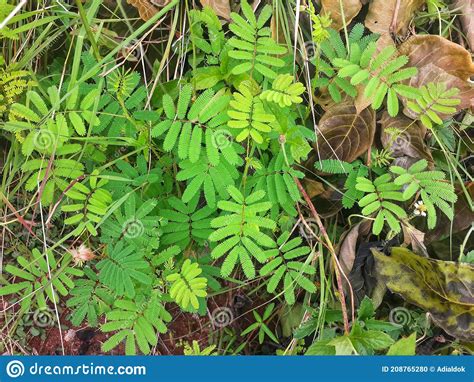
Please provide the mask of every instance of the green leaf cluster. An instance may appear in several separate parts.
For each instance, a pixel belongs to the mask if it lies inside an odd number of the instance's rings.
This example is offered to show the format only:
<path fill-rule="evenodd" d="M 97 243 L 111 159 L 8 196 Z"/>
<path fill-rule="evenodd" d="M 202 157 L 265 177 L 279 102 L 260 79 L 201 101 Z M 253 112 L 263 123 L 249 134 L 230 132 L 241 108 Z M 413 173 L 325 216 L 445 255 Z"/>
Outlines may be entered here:
<path fill-rule="evenodd" d="M 267 5 L 262 9 L 257 19 L 252 8 L 246 0 L 241 1 L 241 2 L 241 8 L 245 18 L 234 12 L 231 14 L 232 22 L 228 27 L 235 36 L 228 40 L 228 43 L 233 49 L 228 52 L 229 57 L 241 62 L 232 69 L 232 73 L 236 75 L 244 73 L 249 73 L 252 78 L 254 70 L 264 77 L 272 79 L 276 78 L 276 73 L 272 68 L 280 68 L 284 66 L 284 61 L 276 56 L 286 53 L 286 48 L 277 44 L 271 36 L 271 29 L 265 25 L 272 15 L 272 10 L 271 6 Z"/>
<path fill-rule="evenodd" d="M 157 345 L 157 333 L 167 333 L 167 323 L 171 321 L 172 317 L 162 304 L 159 292 L 153 291 L 149 297 L 141 296 L 134 301 L 126 299 L 122 299 L 115 301 L 113 309 L 106 314 L 107 322 L 100 327 L 104 333 L 117 332 L 102 344 L 102 351 L 107 352 L 118 346 L 121 342 L 125 340 L 125 351 L 126 355 L 133 355 L 137 354 L 137 347 L 140 352 L 144 354 L 149 354 L 152 348 Z"/>
<path fill-rule="evenodd" d="M 262 231 L 266 229 L 273 229 L 277 226 L 274 221 L 259 214 L 265 214 L 271 207 L 271 202 L 262 201 L 266 193 L 261 189 L 245 197 L 235 186 L 229 186 L 227 190 L 232 200 L 222 200 L 218 202 L 218 208 L 223 211 L 222 215 L 213 219 L 210 225 L 216 230 L 209 235 L 210 242 L 220 242 L 211 252 L 212 257 L 216 259 L 226 256 L 221 268 L 221 273 L 223 277 L 229 276 L 239 262 L 246 277 L 250 279 L 255 277 L 255 267 L 252 257 L 262 264 L 266 259 L 263 248 L 270 248 L 275 246 L 273 239 Z"/>
<path fill-rule="evenodd" d="M 315 274 L 316 270 L 310 263 L 312 258 L 310 246 L 302 246 L 302 239 L 298 237 L 290 239 L 290 232 L 284 232 L 277 240 L 278 248 L 267 250 L 265 254 L 267 258 L 267 262 L 259 271 L 261 276 L 270 277 L 267 286 L 267 291 L 274 294 L 283 279 L 282 292 L 288 305 L 293 305 L 295 302 L 295 290 L 298 286 L 310 293 L 314 293 L 316 290 L 314 283 L 308 278 Z"/>
<path fill-rule="evenodd" d="M 351 86 L 364 85 L 364 97 L 370 100 L 373 109 L 377 110 L 381 107 L 384 100 L 387 99 L 387 108 L 389 115 L 393 117 L 397 115 L 399 111 L 399 102 L 398 97 L 401 96 L 406 98 L 417 99 L 419 96 L 418 90 L 402 83 L 417 74 L 417 69 L 413 67 L 405 67 L 408 62 L 408 57 L 403 55 L 397 56 L 397 49 L 393 46 L 387 46 L 377 53 L 377 46 L 375 42 L 370 42 L 365 49 L 361 49 L 357 42 L 352 44 L 348 59 L 335 58 L 332 62 L 338 69 L 338 77 L 345 78 L 349 77 Z"/>
<path fill-rule="evenodd" d="M 412 199 L 418 192 L 420 196 L 427 213 L 428 228 L 434 228 L 437 220 L 435 206 L 439 208 L 451 221 L 454 217 L 453 207 L 457 197 L 453 185 L 445 180 L 445 173 L 441 171 L 431 171 L 427 170 L 428 164 L 427 160 L 420 160 L 407 169 L 397 166 L 391 166 L 390 171 L 397 176 L 394 180 L 395 184 L 404 188 L 403 194 L 404 200 Z"/>
<path fill-rule="evenodd" d="M 191 308 L 198 309 L 199 305 L 198 297 L 203 298 L 207 296 L 206 287 L 207 289 L 207 279 L 204 277 L 197 277 L 203 272 L 198 263 L 193 263 L 190 259 L 186 259 L 183 263 L 180 271 L 169 275 L 166 278 L 167 281 L 172 283 L 169 292 L 171 298 L 185 310 Z"/>

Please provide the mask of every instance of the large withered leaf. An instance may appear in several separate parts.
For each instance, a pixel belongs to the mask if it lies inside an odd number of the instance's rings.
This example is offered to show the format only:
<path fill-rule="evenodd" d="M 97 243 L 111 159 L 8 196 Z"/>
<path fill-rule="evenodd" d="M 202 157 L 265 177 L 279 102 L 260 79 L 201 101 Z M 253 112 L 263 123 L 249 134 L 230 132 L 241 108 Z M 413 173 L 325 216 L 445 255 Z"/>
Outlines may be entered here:
<path fill-rule="evenodd" d="M 367 242 L 367 237 L 370 236 L 371 221 L 363 220 L 344 233 L 338 246 L 337 252 L 342 272 L 344 273 L 343 284 L 348 305 L 352 306 L 351 298 L 354 297 L 354 306 L 358 307 L 361 301 L 367 296 L 371 297 L 375 307 L 379 306 L 386 291 L 385 286 L 378 281 L 374 275 L 374 261 L 370 248 L 379 245 L 381 242 Z M 350 289 L 347 281 L 348 280 L 350 284 Z"/>
<path fill-rule="evenodd" d="M 230 14 L 231 10 L 229 2 L 229 0 L 200 0 L 202 6 L 208 6 L 212 8 L 218 16 L 219 16 L 226 19 L 230 19 Z"/>
<path fill-rule="evenodd" d="M 455 0 L 454 3 L 455 8 L 459 9 L 460 13 L 460 18 L 464 33 L 466 37 L 471 50 L 474 50 L 474 0 Z"/>
<path fill-rule="evenodd" d="M 155 15 L 159 10 L 155 7 L 163 7 L 167 5 L 171 0 L 127 0 L 127 3 L 132 5 L 137 9 L 142 20 L 147 21 Z"/>
<path fill-rule="evenodd" d="M 322 10 L 321 14 L 327 14 L 329 13 L 333 22 L 331 27 L 339 31 L 344 25 L 342 16 L 341 11 L 341 5 L 342 5 L 344 14 L 344 18 L 347 26 L 354 17 L 358 14 L 362 7 L 361 0 L 321 0 Z"/>
<path fill-rule="evenodd" d="M 324 113 L 320 121 L 317 141 L 313 146 L 320 159 L 337 159 L 348 162 L 352 162 L 363 153 L 367 151 L 372 144 L 375 132 L 375 111 L 371 108 L 367 108 L 358 114 L 353 102 L 345 102 L 340 104 L 336 104 Z"/>
<path fill-rule="evenodd" d="M 386 112 L 384 112 L 380 121 L 382 129 L 381 132 L 381 140 L 382 144 L 385 149 L 391 149 L 393 158 L 409 157 L 418 160 L 425 159 L 432 163 L 433 161 L 432 155 L 424 141 L 426 133 L 426 128 L 422 125 L 404 116 L 400 115 L 396 117 L 392 117 Z"/>
<path fill-rule="evenodd" d="M 388 288 L 394 293 L 400 294 L 405 300 L 425 310 L 431 314 L 433 321 L 451 335 L 462 340 L 470 341 L 474 339 L 474 267 L 466 263 L 459 263 L 429 259 L 419 256 L 404 248 L 394 246 L 389 257 L 376 250 L 372 250 L 376 261 L 376 270 L 379 278 L 385 282 Z"/>
<path fill-rule="evenodd" d="M 366 27 L 373 32 L 382 34 L 391 33 L 402 34 L 406 33 L 409 24 L 414 15 L 415 11 L 419 9 L 425 2 L 424 0 L 403 0 L 399 1 L 395 0 L 372 0 L 370 3 L 368 13 L 365 22 Z"/>
<path fill-rule="evenodd" d="M 399 47 L 399 52 L 409 57 L 409 66 L 414 66 L 418 68 L 418 74 L 410 79 L 409 84 L 414 87 L 420 87 L 431 82 L 441 82 L 446 84 L 448 88 L 457 88 L 460 92 L 456 97 L 461 100 L 460 104 L 456 106 L 456 112 L 474 105 L 474 87 L 468 80 L 474 73 L 474 64 L 469 53 L 465 48 L 442 37 L 434 35 L 422 35 L 418 36 L 414 36 L 409 39 Z M 416 118 L 412 111 L 405 107 L 403 113 L 412 118 Z M 451 115 L 439 115 L 443 120 Z M 406 99 L 401 100 L 406 104 Z"/>
<path fill-rule="evenodd" d="M 442 69 L 446 72 L 463 80 L 468 80 L 474 73 L 474 65 L 472 61 L 470 53 L 463 47 L 442 37 L 435 35 L 418 35 L 410 38 L 399 47 L 399 52 L 409 57 L 408 66 L 415 66 L 419 69 L 429 64 L 434 65 Z"/>
<path fill-rule="evenodd" d="M 352 227 L 341 235 L 340 244 L 337 250 L 339 261 L 343 272 L 347 275 L 350 273 L 353 268 L 354 263 L 356 255 L 358 241 L 370 233 L 371 224 L 369 220 L 364 220 Z"/>

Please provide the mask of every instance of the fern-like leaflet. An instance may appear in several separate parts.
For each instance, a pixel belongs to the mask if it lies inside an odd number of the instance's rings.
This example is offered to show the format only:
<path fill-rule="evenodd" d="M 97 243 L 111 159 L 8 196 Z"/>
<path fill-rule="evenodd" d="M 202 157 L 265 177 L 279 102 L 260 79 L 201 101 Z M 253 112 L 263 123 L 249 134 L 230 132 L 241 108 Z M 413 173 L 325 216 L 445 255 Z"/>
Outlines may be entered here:
<path fill-rule="evenodd" d="M 257 20 L 251 7 L 246 0 L 241 0 L 241 9 L 246 19 L 233 12 L 231 16 L 233 22 L 228 27 L 235 36 L 228 40 L 228 44 L 234 49 L 228 52 L 229 57 L 233 58 L 239 61 L 244 61 L 232 69 L 233 74 L 249 73 L 252 78 L 254 70 L 263 76 L 272 79 L 276 77 L 276 74 L 272 67 L 280 68 L 284 66 L 284 62 L 282 59 L 274 56 L 284 54 L 288 50 L 275 42 L 271 36 L 271 32 L 270 28 L 265 26 L 272 14 L 271 6 L 267 5 L 263 8 Z"/>
<path fill-rule="evenodd" d="M 166 200 L 169 208 L 160 209 L 160 215 L 169 221 L 163 228 L 163 236 L 160 243 L 164 246 L 176 245 L 183 249 L 187 247 L 191 241 L 203 246 L 212 231 L 211 226 L 211 221 L 216 210 L 207 206 L 199 208 L 199 195 L 197 195 L 187 203 L 173 196 Z"/>
<path fill-rule="evenodd" d="M 152 279 L 149 274 L 151 268 L 149 263 L 144 258 L 144 254 L 136 252 L 135 247 L 131 245 L 124 247 L 124 242 L 120 242 L 113 246 L 108 246 L 108 255 L 96 265 L 99 271 L 99 278 L 102 283 L 113 291 L 119 296 L 125 296 L 131 298 L 135 297 L 137 285 L 151 285 Z"/>
<path fill-rule="evenodd" d="M 342 78 L 351 77 L 350 82 L 352 86 L 356 86 L 360 84 L 364 85 L 364 96 L 371 101 L 372 107 L 376 110 L 380 108 L 385 98 L 387 98 L 387 109 L 390 116 L 397 116 L 399 109 L 399 105 L 398 96 L 415 99 L 419 96 L 418 90 L 402 83 L 403 81 L 415 76 L 418 70 L 414 67 L 404 67 L 408 62 L 408 57 L 403 55 L 396 57 L 396 48 L 393 46 L 388 46 L 384 48 L 377 54 L 375 42 L 371 42 L 363 51 L 358 44 L 352 44 L 350 54 L 348 59 L 335 58 L 332 63 L 339 68 L 338 76 Z"/>
<path fill-rule="evenodd" d="M 320 72 L 316 82 L 316 86 L 323 91 L 327 89 L 332 99 L 336 102 L 341 102 L 342 98 L 341 91 L 352 97 L 357 96 L 357 90 L 355 86 L 350 83 L 350 81 L 337 75 L 338 69 L 333 62 L 336 58 L 345 60 L 350 58 L 345 43 L 338 32 L 333 29 L 327 29 L 329 38 L 325 39 L 320 45 L 322 57 L 317 60 L 316 66 Z M 364 36 L 364 24 L 356 24 L 352 29 L 350 33 L 348 42 L 350 46 L 357 45 L 361 51 L 366 49 L 367 45 L 379 37 L 375 34 L 371 34 Z"/>
<path fill-rule="evenodd" d="M 197 277 L 203 272 L 198 263 L 192 263 L 190 259 L 186 259 L 183 263 L 180 271 L 176 273 L 171 274 L 166 277 L 166 280 L 172 284 L 169 290 L 170 297 L 185 310 L 191 307 L 197 310 L 199 307 L 198 297 L 203 298 L 207 296 L 206 287 L 207 289 L 207 279 L 204 277 Z"/>
<path fill-rule="evenodd" d="M 191 85 L 187 84 L 182 87 L 176 106 L 168 94 L 164 95 L 162 101 L 165 115 L 163 120 L 152 129 L 152 137 L 160 137 L 166 132 L 163 144 L 163 149 L 168 152 L 177 146 L 177 153 L 180 160 L 188 159 L 192 163 L 197 163 L 201 154 L 203 140 L 208 161 L 215 167 L 219 164 L 220 156 L 224 155 L 228 162 L 235 165 L 239 161 L 238 156 L 232 144 L 218 144 L 217 136 L 225 134 L 224 127 L 228 120 L 225 110 L 229 102 L 229 97 L 209 89 L 202 93 L 191 105 L 192 89 Z"/>
<path fill-rule="evenodd" d="M 268 133 L 272 130 L 270 123 L 275 121 L 274 115 L 267 112 L 261 99 L 258 95 L 259 90 L 247 82 L 242 82 L 238 88 L 238 92 L 234 92 L 232 101 L 230 103 L 230 108 L 227 113 L 231 119 L 228 123 L 228 127 L 232 129 L 237 129 L 241 130 L 236 138 L 237 142 L 241 142 L 250 137 L 257 143 L 261 144 L 264 140 L 261 133 Z"/>
<path fill-rule="evenodd" d="M 447 89 L 446 83 L 440 82 L 438 83 L 429 83 L 423 86 L 419 90 L 422 96 L 413 101 L 408 101 L 407 104 L 408 109 L 415 113 L 416 119 L 418 119 L 428 128 L 432 128 L 434 124 L 440 125 L 444 122 L 438 114 L 454 114 L 456 111 L 456 106 L 462 101 L 455 96 L 460 92 L 457 88 L 453 88 Z"/>
<path fill-rule="evenodd" d="M 330 37 L 329 35 L 328 28 L 332 25 L 332 20 L 329 14 L 317 14 L 314 6 L 312 2 L 309 2 L 308 12 L 310 16 L 312 24 L 312 39 L 314 42 L 319 44 L 326 40 Z"/>
<path fill-rule="evenodd" d="M 272 218 L 277 218 L 279 212 L 282 209 L 291 216 L 296 216 L 297 212 L 294 205 L 301 200 L 300 193 L 294 181 L 295 177 L 301 179 L 305 177 L 303 173 L 286 164 L 283 152 L 281 152 L 272 158 L 266 167 L 263 166 L 255 172 L 254 176 L 249 180 L 249 185 L 255 184 L 255 190 L 264 190 L 269 200 L 272 204 Z"/>
<path fill-rule="evenodd" d="M 435 206 L 439 208 L 451 221 L 454 217 L 453 208 L 453 204 L 458 200 L 453 185 L 445 180 L 445 174 L 441 171 L 427 171 L 428 163 L 426 160 L 420 160 L 412 165 L 407 169 L 397 166 L 391 166 L 390 171 L 398 176 L 394 180 L 395 184 L 406 187 L 403 192 L 403 196 L 405 200 L 409 200 L 418 192 L 419 192 L 427 213 L 428 228 L 434 228 L 437 220 Z"/>
<path fill-rule="evenodd" d="M 295 304 L 295 290 L 298 286 L 310 293 L 314 293 L 316 290 L 314 283 L 307 277 L 315 274 L 316 270 L 312 265 L 308 264 L 308 260 L 312 257 L 307 255 L 312 251 L 309 246 L 302 246 L 302 240 L 299 236 L 290 240 L 290 232 L 284 232 L 277 240 L 278 248 L 269 250 L 265 252 L 268 262 L 260 270 L 260 276 L 271 276 L 267 285 L 267 292 L 274 293 L 283 279 L 283 286 L 282 291 L 286 301 L 290 305 Z M 303 257 L 306 257 L 305 261 L 301 261 Z"/>
<path fill-rule="evenodd" d="M 368 167 L 358 161 L 352 163 L 353 167 L 346 179 L 344 183 L 344 187 L 346 190 L 343 195 L 342 202 L 344 208 L 349 209 L 353 207 L 355 203 L 363 197 L 364 193 L 356 188 L 357 182 L 357 178 L 361 177 L 366 178 L 369 172 Z"/>
<path fill-rule="evenodd" d="M 158 248 L 160 243 L 159 238 L 161 235 L 161 228 L 164 223 L 163 218 L 154 214 L 153 211 L 157 204 L 156 200 L 150 199 L 140 203 L 139 198 L 132 194 L 127 197 L 121 208 L 116 208 L 113 213 L 101 226 L 101 241 L 108 244 L 113 244 L 121 242 L 134 247 L 137 252 L 147 254 Z"/>
<path fill-rule="evenodd" d="M 274 221 L 258 214 L 265 214 L 271 207 L 271 202 L 260 201 L 265 197 L 265 192 L 261 190 L 255 192 L 245 197 L 235 186 L 229 186 L 228 191 L 232 199 L 228 201 L 224 200 L 219 201 L 217 205 L 225 213 L 218 217 L 213 219 L 211 223 L 212 227 L 216 229 L 209 237 L 210 242 L 220 242 L 213 250 L 211 254 L 213 258 L 217 259 L 227 254 L 221 268 L 221 273 L 223 277 L 229 276 L 232 272 L 237 264 L 240 263 L 243 269 L 245 276 L 250 279 L 255 277 L 255 267 L 252 260 L 252 256 L 260 263 L 265 262 L 265 256 L 262 247 L 270 248 L 275 246 L 275 243 L 271 237 L 261 231 L 264 229 L 273 229 L 277 226 Z"/>
<path fill-rule="evenodd" d="M 228 198 L 227 187 L 234 184 L 239 175 L 238 171 L 223 158 L 217 166 L 212 166 L 202 155 L 199 163 L 193 163 L 188 160 L 180 162 L 181 169 L 176 176 L 176 180 L 181 181 L 189 181 L 187 186 L 183 193 L 182 198 L 183 202 L 187 203 L 197 195 L 200 195 L 201 189 L 210 208 L 215 208 L 216 204 L 217 196 L 223 199 Z"/>
<path fill-rule="evenodd" d="M 30 191 L 42 188 L 41 201 L 43 205 L 47 206 L 51 204 L 57 190 L 64 191 L 68 185 L 82 178 L 84 170 L 84 166 L 82 163 L 72 159 L 67 159 L 71 154 L 76 153 L 81 150 L 81 146 L 74 144 L 68 144 L 56 150 L 54 157 L 47 156 L 41 159 L 31 159 L 25 162 L 21 167 L 24 172 L 28 174 L 28 178 L 25 185 L 25 190 Z"/>
<path fill-rule="evenodd" d="M 303 84 L 299 82 L 293 83 L 294 79 L 292 75 L 286 74 L 281 74 L 276 77 L 272 84 L 272 89 L 265 90 L 259 95 L 262 99 L 267 101 L 277 103 L 281 108 L 285 107 L 300 103 L 304 100 L 299 96 L 306 90 Z"/>
<path fill-rule="evenodd" d="M 229 48 L 226 44 L 226 39 L 221 22 L 212 8 L 206 5 L 202 11 L 194 9 L 190 10 L 189 15 L 191 20 L 190 33 L 190 38 L 195 51 L 189 61 L 193 69 L 192 83 L 195 90 L 209 89 L 228 77 L 228 70 L 227 65 L 228 61 L 227 52 Z"/>
<path fill-rule="evenodd" d="M 72 134 L 70 127 L 72 127 L 77 135 L 82 136 L 86 134 L 86 127 L 88 124 L 95 125 L 99 124 L 99 119 L 92 111 L 93 106 L 95 101 L 100 95 L 97 89 L 90 92 L 82 98 L 79 107 L 79 111 L 73 110 L 69 110 L 65 104 L 61 102 L 61 98 L 59 90 L 56 86 L 52 86 L 47 89 L 48 97 L 48 104 L 39 93 L 33 90 L 27 92 L 26 102 L 27 106 L 22 103 L 14 103 L 11 107 L 11 117 L 14 116 L 15 120 L 10 120 L 5 126 L 6 129 L 13 132 L 26 132 L 26 136 L 22 145 L 22 151 L 25 156 L 31 155 L 33 151 L 51 154 L 58 148 L 68 141 Z M 52 119 L 50 113 L 50 109 L 59 110 Z"/>
<path fill-rule="evenodd" d="M 46 309 L 48 305 L 48 301 L 53 303 L 59 301 L 59 296 L 68 296 L 70 289 L 74 288 L 74 277 L 79 277 L 84 274 L 81 270 L 71 266 L 72 258 L 68 252 L 59 263 L 56 259 L 50 249 L 44 255 L 36 248 L 31 251 L 31 258 L 28 259 L 21 255 L 16 258 L 17 266 L 8 263 L 3 270 L 18 279 L 15 282 L 0 288 L 0 296 L 15 294 L 22 296 L 20 306 L 23 313 L 29 310 L 33 304 L 40 309 Z"/>
<path fill-rule="evenodd" d="M 86 277 L 77 280 L 74 287 L 70 292 L 70 297 L 65 304 L 72 309 L 71 316 L 71 323 L 76 326 L 80 326 L 86 319 L 89 327 L 97 327 L 99 322 L 98 318 L 104 313 L 109 311 L 114 302 L 114 297 L 110 290 L 104 287 L 100 282 L 96 273 L 89 268 L 82 269 Z"/>
<path fill-rule="evenodd" d="M 358 202 L 364 216 L 375 214 L 375 218 L 372 228 L 372 232 L 376 235 L 380 234 L 386 221 L 391 229 L 397 233 L 401 230 L 399 219 L 407 218 L 407 214 L 405 210 L 392 201 L 404 201 L 405 199 L 400 191 L 400 186 L 394 183 L 390 174 L 383 174 L 372 181 L 363 177 L 357 177 L 356 189 L 367 194 Z"/>
<path fill-rule="evenodd" d="M 9 110 L 12 104 L 14 104 L 24 93 L 28 88 L 37 85 L 33 80 L 29 79 L 31 73 L 25 70 L 12 70 L 8 68 L 0 68 L 0 117 L 4 116 L 8 117 Z"/>
<path fill-rule="evenodd" d="M 117 300 L 114 305 L 114 309 L 106 314 L 107 322 L 101 326 L 101 330 L 106 333 L 118 331 L 102 344 L 102 351 L 107 352 L 118 346 L 125 339 L 125 351 L 126 355 L 133 355 L 137 354 L 137 346 L 141 353 L 145 354 L 149 354 L 152 347 L 157 345 L 157 333 L 166 333 L 167 329 L 166 324 L 171 321 L 172 317 L 161 302 L 161 296 L 158 291 L 153 291 L 149 294 L 141 295 L 133 301 L 125 299 Z"/>
<path fill-rule="evenodd" d="M 107 188 L 115 195 L 119 197 L 128 192 L 140 190 L 143 196 L 152 198 L 158 195 L 165 195 L 172 191 L 173 180 L 170 174 L 158 163 L 153 167 L 149 168 L 149 165 L 144 155 L 138 155 L 135 159 L 136 165 L 132 166 L 128 161 L 122 160 L 118 160 L 115 164 L 119 171 L 104 172 L 110 179 Z"/>
<path fill-rule="evenodd" d="M 332 159 L 325 159 L 323 160 L 316 161 L 314 165 L 316 170 L 324 173 L 333 174 L 349 174 L 353 169 L 354 165 L 340 160 Z"/>
<path fill-rule="evenodd" d="M 103 178 L 99 180 L 98 173 L 96 169 L 89 178 L 89 186 L 78 182 L 74 183 L 73 186 L 67 189 L 67 182 L 61 180 L 63 188 L 68 190 L 64 194 L 74 203 L 62 204 L 61 211 L 69 213 L 75 213 L 63 222 L 67 225 L 77 225 L 73 233 L 78 236 L 86 229 L 91 235 L 96 236 L 98 234 L 95 226 L 102 222 L 104 215 L 106 215 L 112 199 L 112 195 L 104 187 L 109 181 Z"/>

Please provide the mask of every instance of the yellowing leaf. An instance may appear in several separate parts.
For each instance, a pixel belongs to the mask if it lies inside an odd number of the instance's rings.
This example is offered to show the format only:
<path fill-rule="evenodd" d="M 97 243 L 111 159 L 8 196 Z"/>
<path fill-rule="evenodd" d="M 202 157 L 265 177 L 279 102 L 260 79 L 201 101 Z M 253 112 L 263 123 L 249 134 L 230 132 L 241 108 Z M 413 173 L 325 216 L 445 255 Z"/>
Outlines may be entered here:
<path fill-rule="evenodd" d="M 400 356 L 405 355 L 403 356 L 410 355 L 415 355 L 416 345 L 416 332 L 407 337 L 402 338 L 392 345 L 388 350 L 387 355 Z"/>
<path fill-rule="evenodd" d="M 372 249 L 376 262 L 376 270 L 379 277 L 393 293 L 399 294 L 407 301 L 429 312 L 434 322 L 451 335 L 462 340 L 470 341 L 474 340 L 474 300 L 473 291 L 474 267 L 465 263 L 435 260 L 419 256 L 403 247 L 392 248 L 391 255 L 387 256 L 376 250 Z"/>

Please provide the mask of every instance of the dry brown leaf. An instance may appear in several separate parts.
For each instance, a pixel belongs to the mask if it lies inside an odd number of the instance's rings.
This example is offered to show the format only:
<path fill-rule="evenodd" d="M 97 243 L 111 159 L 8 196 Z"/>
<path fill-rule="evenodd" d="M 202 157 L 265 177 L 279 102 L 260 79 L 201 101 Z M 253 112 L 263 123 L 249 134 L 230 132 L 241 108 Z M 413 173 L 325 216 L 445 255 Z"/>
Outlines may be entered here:
<path fill-rule="evenodd" d="M 344 233 L 341 237 L 340 245 L 337 252 L 341 268 L 351 285 L 356 308 L 367 294 L 371 298 L 376 308 L 381 302 L 386 290 L 385 286 L 374 277 L 373 270 L 373 257 L 369 248 L 377 247 L 378 242 L 366 242 L 370 232 L 372 222 L 368 220 L 363 220 Z M 349 300 L 351 295 L 349 286 L 344 276 L 343 284 L 346 294 Z"/>
<path fill-rule="evenodd" d="M 322 183 L 312 179 L 306 177 L 303 180 L 304 187 L 310 199 L 313 199 L 315 196 L 320 195 L 326 191 L 323 184 Z"/>
<path fill-rule="evenodd" d="M 228 20 L 230 19 L 231 8 L 230 7 L 229 0 L 200 0 L 202 6 L 208 6 L 212 8 L 218 16 L 219 16 Z"/>
<path fill-rule="evenodd" d="M 352 162 L 369 149 L 373 142 L 375 131 L 375 111 L 371 108 L 367 108 L 358 114 L 353 102 L 346 102 L 335 105 L 325 112 L 320 121 L 317 142 L 314 147 L 320 159 L 337 159 L 348 162 Z"/>
<path fill-rule="evenodd" d="M 456 0 L 454 3 L 454 7 L 460 10 L 460 17 L 461 23 L 469 45 L 472 51 L 474 48 L 474 0 Z"/>
<path fill-rule="evenodd" d="M 387 112 L 384 112 L 380 121 L 382 129 L 381 130 L 381 140 L 382 144 L 385 149 L 390 149 L 394 158 L 410 157 L 416 160 L 425 159 L 429 162 L 433 162 L 433 159 L 429 150 L 424 141 L 424 138 L 426 134 L 426 128 L 420 124 L 404 116 L 400 115 L 396 117 L 390 117 Z M 394 132 L 400 134 L 390 134 Z"/>
<path fill-rule="evenodd" d="M 409 84 L 414 87 L 419 87 L 430 82 L 445 82 L 448 88 L 458 88 L 460 92 L 457 97 L 462 101 L 456 108 L 456 112 L 474 105 L 474 87 L 468 80 L 474 73 L 474 64 L 468 51 L 459 45 L 439 36 L 431 35 L 422 35 L 420 36 L 413 36 L 399 47 L 399 53 L 409 56 L 409 61 L 408 66 L 414 66 L 418 68 L 418 74 L 409 80 Z M 411 118 L 417 117 L 410 111 L 405 106 L 404 113 Z M 449 117 L 449 115 L 440 115 L 441 118 Z M 405 104 L 407 100 L 402 100 Z"/>
<path fill-rule="evenodd" d="M 447 73 L 466 81 L 474 74 L 474 64 L 472 61 L 470 53 L 463 47 L 442 37 L 434 35 L 421 35 L 412 37 L 399 46 L 399 53 L 409 56 L 409 62 L 406 66 L 416 66 L 419 70 L 424 66 L 431 64 L 443 69 Z"/>
<path fill-rule="evenodd" d="M 425 233 L 417 229 L 413 226 L 408 223 L 404 222 L 403 221 L 402 226 L 404 241 L 404 246 L 411 246 L 413 251 L 414 252 L 425 257 L 429 257 L 428 252 L 424 243 Z"/>
<path fill-rule="evenodd" d="M 365 22 L 366 27 L 373 32 L 382 34 L 391 33 L 397 33 L 405 34 L 408 26 L 416 10 L 417 10 L 426 2 L 423 0 L 374 0 L 370 2 L 368 13 Z"/>
<path fill-rule="evenodd" d="M 321 217 L 326 219 L 331 217 L 337 214 L 343 208 L 342 203 L 342 195 L 339 189 L 343 188 L 343 181 L 342 183 L 324 187 L 324 192 L 321 193 L 312 198 L 313 204 L 318 206 L 318 212 Z M 314 164 L 313 166 L 307 167 L 308 168 L 314 168 Z"/>
<path fill-rule="evenodd" d="M 344 25 L 343 20 L 341 13 L 341 2 L 343 9 L 345 22 L 347 26 L 354 17 L 358 14 L 362 7 L 361 0 L 321 0 L 322 10 L 321 14 L 327 14 L 329 13 L 333 22 L 331 27 L 339 31 Z"/>
<path fill-rule="evenodd" d="M 142 20 L 147 21 L 153 17 L 158 11 L 157 7 L 163 7 L 167 5 L 171 0 L 127 0 L 127 3 L 132 5 L 137 9 Z"/>
<path fill-rule="evenodd" d="M 370 231 L 371 225 L 368 220 L 364 220 L 354 226 L 348 231 L 347 231 L 341 235 L 340 243 L 341 243 L 338 249 L 338 256 L 342 271 L 348 276 L 351 271 L 354 264 L 356 254 L 357 244 L 359 236 L 366 236 Z"/>

